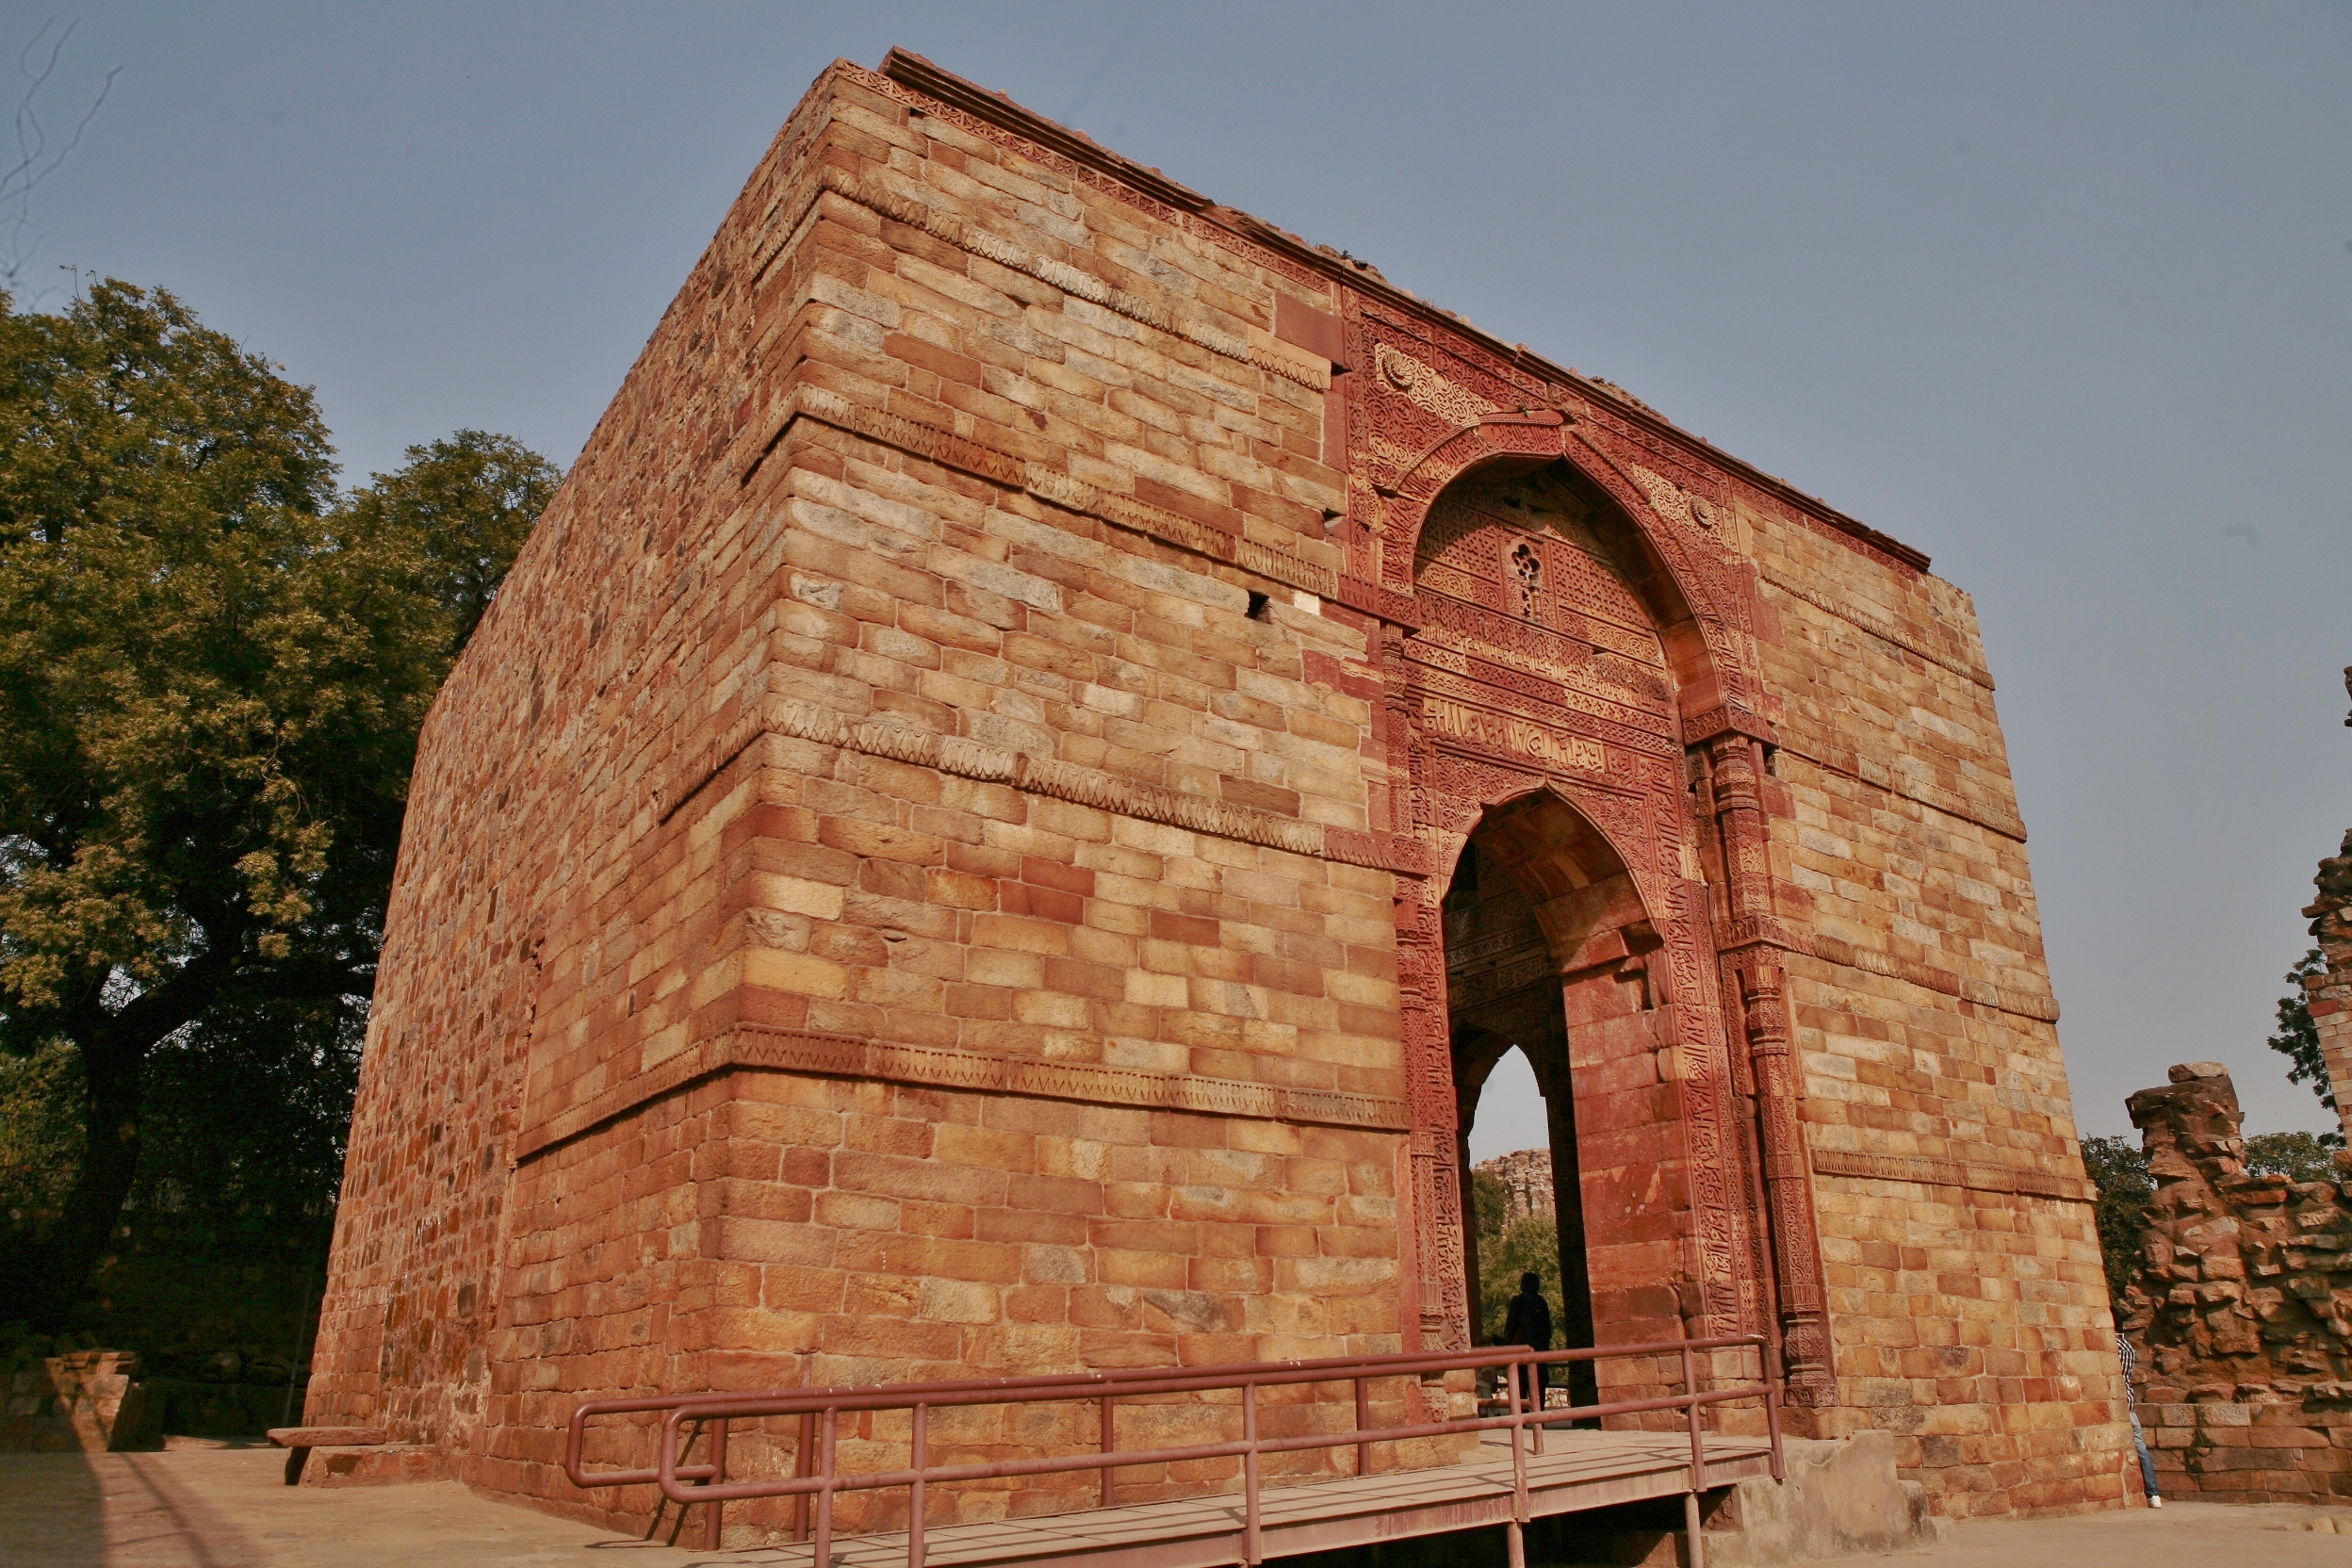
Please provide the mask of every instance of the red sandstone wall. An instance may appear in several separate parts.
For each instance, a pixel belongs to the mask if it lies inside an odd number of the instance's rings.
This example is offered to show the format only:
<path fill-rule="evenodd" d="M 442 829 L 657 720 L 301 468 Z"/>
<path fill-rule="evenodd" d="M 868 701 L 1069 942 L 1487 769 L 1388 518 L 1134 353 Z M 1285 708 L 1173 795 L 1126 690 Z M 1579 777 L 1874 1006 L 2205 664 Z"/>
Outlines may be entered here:
<path fill-rule="evenodd" d="M 1774 772 L 1788 809 L 1775 820 L 1775 869 L 1789 907 L 1810 925 L 1818 956 L 1790 964 L 1822 1242 L 1836 1317 L 1846 1426 L 1884 1426 L 1897 1432 L 1904 1475 L 1932 1480 L 1946 1512 L 2058 1507 L 2115 1496 L 2124 1408 L 2103 1276 L 2057 1034 L 2026 848 L 1971 601 L 1950 584 L 1745 510 L 1740 519 L 1779 628 L 1763 651 L 1782 704 Z"/>
<path fill-rule="evenodd" d="M 647 347 L 436 707 L 424 739 L 371 1030 L 309 1419 L 368 1419 L 456 1450 L 472 1480 L 577 1508 L 554 1469 L 570 1408 L 591 1394 L 1388 1349 L 1429 1319 L 1413 1267 L 1443 1190 L 1411 1188 L 1396 932 L 1437 857 L 1388 834 L 1405 813 L 1374 616 L 1331 605 L 1344 560 L 1325 523 L 1352 505 L 1323 328 L 1346 293 L 1319 272 L 845 66 L 833 69 L 796 110 Z M 2085 1506 L 2117 1495 L 2113 1364 L 2014 802 L 1965 596 L 1676 437 L 1680 478 L 1636 477 L 1729 574 L 1760 566 L 1752 643 L 1781 727 L 1771 869 L 1811 956 L 1789 961 L 1840 1400 L 1825 1427 L 1894 1426 L 1951 1511 Z M 1724 1069 L 1711 981 L 1694 982 L 1626 1102 L 1679 1117 L 1702 1050 Z M 1662 1267 L 1700 1246 L 1685 1195 L 1653 1216 Z M 1663 876 L 1698 877 L 1697 825 L 1669 825 Z M 1761 1256 L 1735 1183 L 1725 1255 Z M 976 1491 L 954 1505 L 971 1516 L 1054 1502 Z M 1429 311 L 1413 328 L 1494 357 Z M 1463 396 L 1441 378 L 1408 389 L 1441 410 Z M 1761 1321 L 1754 1277 L 1731 1306 Z"/>

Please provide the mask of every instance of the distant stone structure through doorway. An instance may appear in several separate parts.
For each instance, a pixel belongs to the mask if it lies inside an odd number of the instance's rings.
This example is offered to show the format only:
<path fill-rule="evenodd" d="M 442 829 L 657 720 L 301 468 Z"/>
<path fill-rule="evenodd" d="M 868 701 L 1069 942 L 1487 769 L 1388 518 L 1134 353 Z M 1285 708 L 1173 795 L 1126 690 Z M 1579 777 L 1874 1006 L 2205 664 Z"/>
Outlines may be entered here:
<path fill-rule="evenodd" d="M 559 1471 L 564 1420 L 588 1396 L 1461 1347 L 1472 1331 L 1463 1142 L 1494 1061 L 1522 1048 L 1543 1089 L 1582 1331 L 1608 1342 L 1757 1331 L 1784 1347 L 1793 1419 L 1820 1437 L 1882 1429 L 1944 1513 L 2095 1508 L 2124 1498 L 2126 1416 L 2028 862 L 1971 601 L 1922 555 L 1684 431 L 1620 387 L 1486 335 L 1346 255 L 1231 209 L 907 54 L 874 72 L 837 62 L 810 88 L 719 228 L 531 538 L 426 724 L 384 951 L 306 1418 L 434 1446 L 467 1482 L 587 1514 Z M 1044 1508 L 1000 1488 L 939 1499 L 943 1509 Z"/>

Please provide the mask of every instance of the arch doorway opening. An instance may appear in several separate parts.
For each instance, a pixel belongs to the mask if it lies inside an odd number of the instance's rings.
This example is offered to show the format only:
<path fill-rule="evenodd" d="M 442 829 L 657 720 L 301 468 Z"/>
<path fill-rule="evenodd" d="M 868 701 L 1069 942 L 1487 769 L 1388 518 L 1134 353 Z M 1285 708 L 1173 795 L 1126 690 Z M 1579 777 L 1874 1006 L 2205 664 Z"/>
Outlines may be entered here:
<path fill-rule="evenodd" d="M 1663 977 L 1651 972 L 1662 947 L 1621 859 L 1585 818 L 1557 794 L 1543 792 L 1488 809 L 1460 854 L 1443 907 L 1460 1168 L 1471 1171 L 1471 1134 L 1483 1104 L 1507 1124 L 1542 1129 L 1535 1148 L 1549 1157 L 1548 1195 L 1524 1164 L 1499 1184 L 1473 1179 L 1464 1215 L 1463 1252 L 1473 1343 L 1500 1343 L 1508 1302 L 1524 1268 L 1545 1276 L 1557 1348 L 1588 1348 L 1634 1317 L 1626 1296 L 1671 1274 L 1671 1217 L 1624 1204 L 1642 1138 L 1657 1108 L 1627 1093 L 1646 1073 L 1624 1071 L 1630 1054 L 1645 1064 L 1656 1048 L 1654 1009 Z M 1591 1368 L 1580 1364 L 1563 1384 L 1579 1404 L 1598 1398 Z M 1526 1255 L 1539 1247 L 1543 1219 L 1549 1218 L 1556 1275 Z M 1529 1077 L 1542 1102 L 1540 1123 L 1523 1101 Z"/>

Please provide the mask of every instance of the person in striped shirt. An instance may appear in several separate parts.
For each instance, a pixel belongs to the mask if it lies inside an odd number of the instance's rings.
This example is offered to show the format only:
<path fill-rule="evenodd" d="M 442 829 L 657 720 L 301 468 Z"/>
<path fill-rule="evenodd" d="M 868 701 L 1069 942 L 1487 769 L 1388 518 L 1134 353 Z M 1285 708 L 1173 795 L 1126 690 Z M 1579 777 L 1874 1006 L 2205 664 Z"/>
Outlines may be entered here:
<path fill-rule="evenodd" d="M 2127 1410 L 2130 1417 L 2132 1439 L 2143 1478 L 2148 1506 L 2161 1509 L 2163 1503 L 2152 1461 L 2136 1411 L 2133 1394 L 2136 1367 L 2136 1351 L 2127 1337 L 2117 1332 L 2116 1344 L 2126 1387 Z"/>

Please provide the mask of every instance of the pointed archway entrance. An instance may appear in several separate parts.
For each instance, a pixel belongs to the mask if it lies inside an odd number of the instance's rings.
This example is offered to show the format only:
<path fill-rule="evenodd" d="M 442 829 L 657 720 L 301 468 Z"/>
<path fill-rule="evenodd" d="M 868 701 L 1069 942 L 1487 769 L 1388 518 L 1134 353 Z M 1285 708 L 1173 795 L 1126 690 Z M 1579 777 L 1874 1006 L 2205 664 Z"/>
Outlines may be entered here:
<path fill-rule="evenodd" d="M 1548 789 L 1488 808 L 1462 847 L 1444 904 L 1449 1034 L 1458 1111 L 1458 1157 L 1467 1166 L 1467 1138 L 1486 1080 L 1498 1061 L 1514 1047 L 1526 1055 L 1544 1098 L 1560 1282 L 1557 1326 L 1564 1348 L 1651 1336 L 1662 1313 L 1680 1319 L 1690 1260 L 1679 1242 L 1691 1208 L 1686 1148 L 1672 1115 L 1660 1115 L 1658 1060 L 1666 1047 L 1664 1001 L 1671 989 L 1662 939 L 1622 857 L 1586 817 Z M 1475 1215 L 1464 1215 L 1465 1286 L 1474 1323 L 1484 1329 L 1494 1304 L 1481 1299 Z M 1594 1396 L 1588 1377 L 1572 1385 L 1581 1400 Z"/>
<path fill-rule="evenodd" d="M 1418 1229 L 1420 1342 L 1466 1344 L 1475 1309 L 1462 1133 L 1494 1059 L 1519 1045 L 1538 1068 L 1554 1150 L 1563 1238 L 1582 1234 L 1582 1258 L 1563 1257 L 1562 1279 L 1585 1281 L 1562 1316 L 1600 1345 L 1765 1329 L 1778 1317 L 1765 1249 L 1810 1236 L 1767 1231 L 1752 1092 L 1732 1057 L 1710 879 L 1755 880 L 1749 855 L 1725 856 L 1704 752 L 1685 744 L 1689 703 L 1721 689 L 1707 639 L 1625 503 L 1569 462 L 1498 456 L 1445 482 L 1413 531 L 1413 627 L 1390 635 L 1393 757 L 1414 834 L 1435 847 L 1442 871 L 1417 909 L 1398 906 L 1409 1072 L 1417 1086 L 1412 1197 Z"/>

